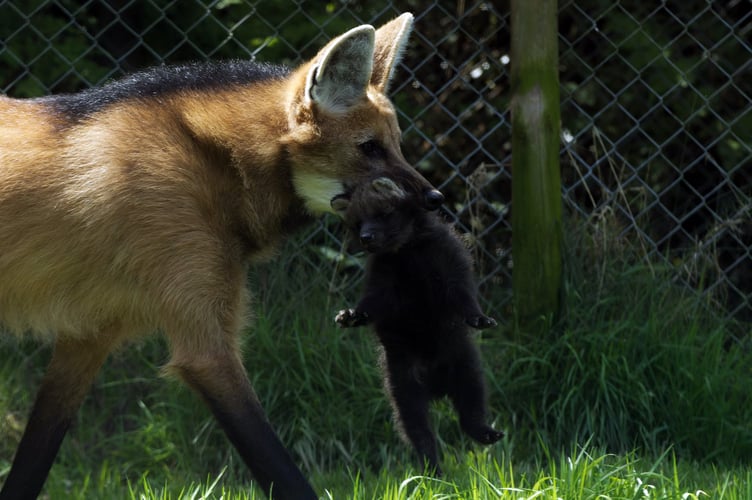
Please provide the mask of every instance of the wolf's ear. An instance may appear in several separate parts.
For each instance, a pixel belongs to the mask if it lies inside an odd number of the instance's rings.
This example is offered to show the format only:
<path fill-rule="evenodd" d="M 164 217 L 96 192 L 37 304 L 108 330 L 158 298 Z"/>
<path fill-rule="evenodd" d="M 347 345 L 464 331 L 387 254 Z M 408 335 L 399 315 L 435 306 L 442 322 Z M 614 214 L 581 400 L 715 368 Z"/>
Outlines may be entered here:
<path fill-rule="evenodd" d="M 330 203 L 331 207 L 335 213 L 340 214 L 340 215 L 347 211 L 350 205 L 350 201 L 349 196 L 342 194 L 336 196 L 332 199 Z"/>
<path fill-rule="evenodd" d="M 307 102 L 315 103 L 331 113 L 342 113 L 365 96 L 372 71 L 374 56 L 375 29 L 369 25 L 362 25 L 347 32 L 333 40 L 322 49 L 316 57 L 307 74 L 305 92 Z"/>
<path fill-rule="evenodd" d="M 394 71 L 401 59 L 413 26 L 413 14 L 404 12 L 402 15 L 380 27 L 375 34 L 375 43 L 373 69 L 371 80 L 372 85 L 382 93 L 386 93 Z"/>
<path fill-rule="evenodd" d="M 392 180 L 386 177 L 379 177 L 371 182 L 372 188 L 378 193 L 386 197 L 392 197 L 400 199 L 405 197 L 406 195 L 405 191 Z"/>

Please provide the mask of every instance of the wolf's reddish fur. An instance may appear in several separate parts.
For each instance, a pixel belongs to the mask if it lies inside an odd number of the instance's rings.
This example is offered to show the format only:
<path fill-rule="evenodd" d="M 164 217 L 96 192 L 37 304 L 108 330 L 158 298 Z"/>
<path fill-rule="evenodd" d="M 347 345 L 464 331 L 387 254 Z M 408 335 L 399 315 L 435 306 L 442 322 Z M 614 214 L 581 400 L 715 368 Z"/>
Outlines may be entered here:
<path fill-rule="evenodd" d="M 332 197 L 378 174 L 431 191 L 431 186 L 405 162 L 399 148 L 399 130 L 394 108 L 384 93 L 410 30 L 412 16 L 405 14 L 375 31 L 371 26 L 361 26 L 331 41 L 315 58 L 293 71 L 238 62 L 156 70 L 76 95 L 23 100 L 0 97 L 0 322 L 5 329 L 21 333 L 29 331 L 55 339 L 54 353 L 12 468 L 0 494 L 1 498 L 33 498 L 39 493 L 67 427 L 106 356 L 126 339 L 161 329 L 168 338 L 172 357 L 166 369 L 183 379 L 205 399 L 261 485 L 279 498 L 313 498 L 313 491 L 273 433 L 252 390 L 240 360 L 238 336 L 246 324 L 249 297 L 245 281 L 248 262 L 270 257 L 283 237 L 329 208 Z M 364 153 L 363 144 L 371 141 L 386 153 L 376 158 Z"/>

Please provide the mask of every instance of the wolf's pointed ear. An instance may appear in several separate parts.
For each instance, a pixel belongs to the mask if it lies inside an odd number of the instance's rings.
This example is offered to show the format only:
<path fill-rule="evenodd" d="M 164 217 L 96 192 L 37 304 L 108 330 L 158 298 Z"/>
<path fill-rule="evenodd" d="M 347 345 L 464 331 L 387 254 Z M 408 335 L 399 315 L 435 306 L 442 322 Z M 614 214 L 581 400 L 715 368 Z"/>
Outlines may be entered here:
<path fill-rule="evenodd" d="M 382 93 L 386 93 L 394 71 L 401 59 L 413 26 L 413 14 L 404 12 L 402 15 L 380 27 L 375 34 L 375 44 L 373 70 L 371 78 L 372 85 Z"/>
<path fill-rule="evenodd" d="M 340 113 L 345 111 L 360 99 L 365 97 L 368 84 L 372 74 L 375 34 L 374 28 L 369 25 L 362 25 L 347 32 L 333 40 L 322 49 L 316 57 L 307 74 L 305 91 L 306 101 L 314 103 L 330 112 Z"/>
<path fill-rule="evenodd" d="M 405 197 L 406 195 L 405 191 L 392 180 L 386 177 L 379 177 L 371 182 L 372 188 L 378 193 L 384 196 L 388 196 L 400 199 Z"/>

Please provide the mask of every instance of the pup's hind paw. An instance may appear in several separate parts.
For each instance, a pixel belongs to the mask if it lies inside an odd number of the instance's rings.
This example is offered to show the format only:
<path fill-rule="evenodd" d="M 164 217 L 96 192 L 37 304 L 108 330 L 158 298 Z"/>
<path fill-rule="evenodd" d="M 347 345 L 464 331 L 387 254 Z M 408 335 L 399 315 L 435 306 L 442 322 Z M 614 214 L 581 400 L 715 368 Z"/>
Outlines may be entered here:
<path fill-rule="evenodd" d="M 339 311 L 335 317 L 335 321 L 340 328 L 346 328 L 360 326 L 368 323 L 369 318 L 366 313 L 359 312 L 354 309 L 344 309 Z"/>
<path fill-rule="evenodd" d="M 468 432 L 473 439 L 482 444 L 489 445 L 495 443 L 505 436 L 504 432 L 496 430 L 489 426 L 484 426 L 478 429 L 474 429 L 472 432 Z"/>
<path fill-rule="evenodd" d="M 475 329 L 485 329 L 497 326 L 496 320 L 490 317 L 480 315 L 478 316 L 473 316 L 465 318 L 465 323 L 469 326 Z"/>
<path fill-rule="evenodd" d="M 489 445 L 495 443 L 501 439 L 505 436 L 505 432 L 495 430 L 490 428 L 486 433 L 484 437 L 485 438 L 482 442 Z"/>

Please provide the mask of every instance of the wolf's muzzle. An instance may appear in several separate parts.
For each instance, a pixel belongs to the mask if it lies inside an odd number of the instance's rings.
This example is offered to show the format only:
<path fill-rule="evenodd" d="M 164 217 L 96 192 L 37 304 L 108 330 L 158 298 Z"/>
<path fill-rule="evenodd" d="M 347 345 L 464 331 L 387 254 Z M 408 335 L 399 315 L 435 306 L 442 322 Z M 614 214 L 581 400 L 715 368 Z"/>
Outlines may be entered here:
<path fill-rule="evenodd" d="M 424 196 L 424 200 L 425 206 L 427 210 L 436 210 L 442 205 L 445 200 L 444 195 L 440 191 L 435 189 L 432 189 L 425 192 Z"/>

